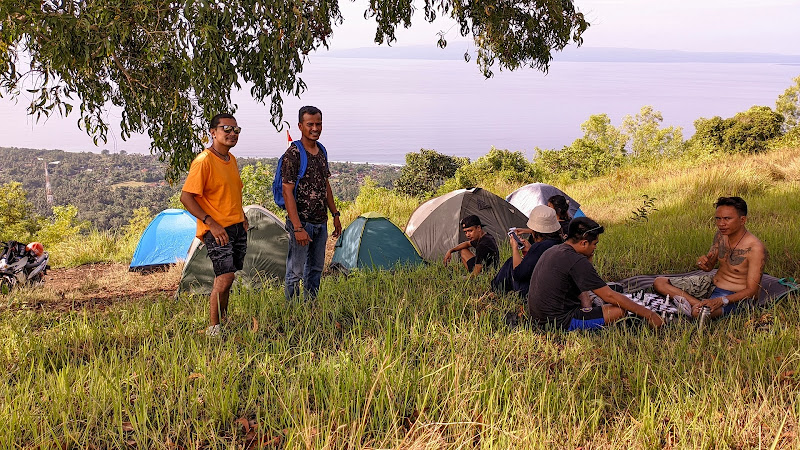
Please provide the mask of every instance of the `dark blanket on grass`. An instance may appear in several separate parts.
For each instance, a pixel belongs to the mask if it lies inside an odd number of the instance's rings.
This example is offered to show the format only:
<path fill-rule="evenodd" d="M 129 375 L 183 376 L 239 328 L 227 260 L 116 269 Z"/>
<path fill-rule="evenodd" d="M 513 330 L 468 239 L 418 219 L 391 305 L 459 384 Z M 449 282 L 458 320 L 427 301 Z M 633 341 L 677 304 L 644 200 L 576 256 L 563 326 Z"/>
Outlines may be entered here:
<path fill-rule="evenodd" d="M 756 306 L 765 307 L 793 292 L 798 291 L 798 285 L 794 279 L 778 278 L 767 274 L 763 274 L 761 282 L 761 287 L 758 298 L 754 303 Z M 633 293 L 652 288 L 655 279 L 660 276 L 669 277 L 667 278 L 709 274 L 715 274 L 716 270 L 709 272 L 705 272 L 701 270 L 697 270 L 692 272 L 676 274 L 641 275 L 624 279 L 617 282 L 623 289 L 627 293 Z"/>

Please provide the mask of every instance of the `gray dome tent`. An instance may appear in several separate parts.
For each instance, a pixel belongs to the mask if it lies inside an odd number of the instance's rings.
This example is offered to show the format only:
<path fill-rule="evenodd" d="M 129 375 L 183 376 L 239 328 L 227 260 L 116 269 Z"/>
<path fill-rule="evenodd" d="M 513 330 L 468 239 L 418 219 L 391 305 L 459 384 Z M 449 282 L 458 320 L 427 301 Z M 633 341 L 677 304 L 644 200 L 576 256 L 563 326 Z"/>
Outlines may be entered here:
<path fill-rule="evenodd" d="M 559 189 L 551 185 L 543 183 L 533 183 L 522 186 L 507 196 L 506 200 L 528 217 L 535 206 L 542 205 L 547 205 L 548 199 L 555 195 L 561 195 L 565 197 L 569 204 L 568 210 L 570 217 L 579 217 L 584 215 L 580 210 L 580 204 L 565 193 Z"/>
<path fill-rule="evenodd" d="M 526 227 L 528 217 L 502 198 L 481 188 L 470 188 L 457 190 L 428 201 L 419 206 L 411 216 L 405 230 L 425 260 L 434 260 L 441 259 L 449 249 L 466 240 L 466 236 L 460 228 L 460 221 L 463 217 L 474 214 L 479 217 L 486 231 L 493 235 L 499 244 L 505 241 L 507 232 L 510 227 Z"/>
<path fill-rule="evenodd" d="M 277 279 L 282 280 L 285 276 L 289 237 L 283 221 L 273 213 L 258 205 L 251 205 L 244 208 L 250 227 L 247 239 L 247 252 L 242 271 L 237 272 L 237 280 L 241 280 L 247 284 L 257 284 L 269 279 Z M 210 293 L 213 285 L 214 275 L 212 264 L 208 257 L 206 248 L 200 239 L 195 237 L 189 251 L 180 282 L 178 291 L 206 294 Z"/>

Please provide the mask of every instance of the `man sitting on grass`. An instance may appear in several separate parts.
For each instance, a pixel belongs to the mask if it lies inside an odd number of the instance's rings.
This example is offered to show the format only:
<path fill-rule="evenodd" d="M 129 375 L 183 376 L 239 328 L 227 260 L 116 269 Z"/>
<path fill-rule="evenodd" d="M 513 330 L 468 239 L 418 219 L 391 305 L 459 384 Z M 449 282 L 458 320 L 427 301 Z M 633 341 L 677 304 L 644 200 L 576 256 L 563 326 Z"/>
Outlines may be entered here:
<path fill-rule="evenodd" d="M 741 197 L 720 197 L 715 204 L 716 209 L 715 220 L 718 230 L 708 253 L 699 257 L 696 265 L 708 273 L 719 263 L 719 269 L 714 276 L 710 274 L 674 278 L 660 277 L 654 281 L 654 289 L 662 294 L 671 296 L 676 305 L 684 314 L 697 317 L 704 306 L 710 309 L 710 317 L 715 318 L 735 312 L 740 301 L 756 297 L 767 256 L 767 252 L 762 242 L 745 228 L 747 217 L 747 204 Z"/>
<path fill-rule="evenodd" d="M 509 241 L 511 246 L 512 256 L 503 265 L 491 283 L 492 290 L 498 294 L 508 293 L 512 292 L 519 295 L 520 300 L 527 298 L 531 277 L 535 267 L 543 253 L 550 248 L 563 242 L 561 235 L 561 228 L 555 210 L 544 205 L 538 205 L 531 211 L 526 230 L 514 230 L 518 235 L 525 231 L 530 232 L 534 243 L 522 239 L 522 249 L 518 247 L 517 241 L 509 234 Z"/>
<path fill-rule="evenodd" d="M 470 273 L 469 278 L 475 277 L 482 272 L 483 267 L 496 266 L 499 260 L 499 251 L 495 240 L 493 236 L 483 230 L 483 226 L 478 216 L 474 215 L 470 215 L 462 219 L 461 226 L 468 240 L 461 243 L 447 252 L 444 259 L 445 267 L 451 259 L 452 253 L 458 252 L 461 260 L 463 264 Z M 470 250 L 470 246 L 475 249 L 475 254 Z"/>
<path fill-rule="evenodd" d="M 654 312 L 634 302 L 626 296 L 616 292 L 609 287 L 598 274 L 590 261 L 599 241 L 599 236 L 605 229 L 587 217 L 580 217 L 570 221 L 567 242 L 548 249 L 539 259 L 532 276 L 527 300 L 529 316 L 539 325 L 554 325 L 562 330 L 597 329 L 622 319 L 629 311 L 647 320 L 650 325 L 657 328 L 664 324 L 662 319 Z M 581 302 L 581 292 L 592 291 L 607 304 L 591 307 Z"/>

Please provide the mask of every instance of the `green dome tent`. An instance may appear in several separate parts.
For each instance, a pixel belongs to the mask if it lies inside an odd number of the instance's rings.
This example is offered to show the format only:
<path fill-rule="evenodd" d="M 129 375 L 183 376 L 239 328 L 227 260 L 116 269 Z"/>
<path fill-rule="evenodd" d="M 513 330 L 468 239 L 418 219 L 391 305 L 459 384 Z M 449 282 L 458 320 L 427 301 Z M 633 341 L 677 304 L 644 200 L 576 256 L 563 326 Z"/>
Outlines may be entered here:
<path fill-rule="evenodd" d="M 414 246 L 404 232 L 385 217 L 377 213 L 369 212 L 358 217 L 343 231 L 336 243 L 332 263 L 339 263 L 348 269 L 361 268 L 390 269 L 399 265 L 416 265 L 424 262 Z"/>
<path fill-rule="evenodd" d="M 244 208 L 250 227 L 247 239 L 247 252 L 242 271 L 237 272 L 237 279 L 251 285 L 259 284 L 269 279 L 277 279 L 282 280 L 285 276 L 289 237 L 283 221 L 270 211 L 258 205 L 251 205 Z M 213 285 L 214 275 L 212 264 L 208 257 L 206 248 L 200 239 L 195 237 L 189 251 L 180 282 L 178 292 L 188 292 L 206 294 L 210 293 Z"/>
<path fill-rule="evenodd" d="M 506 233 L 510 227 L 526 227 L 528 218 L 515 207 L 502 198 L 486 190 L 478 188 L 456 190 L 423 203 L 411 215 L 405 231 L 417 248 L 424 259 L 429 261 L 443 258 L 446 252 L 460 243 L 466 241 L 466 237 L 460 226 L 460 220 L 469 215 L 477 215 L 484 225 L 483 229 L 493 235 L 499 245 L 507 240 Z"/>

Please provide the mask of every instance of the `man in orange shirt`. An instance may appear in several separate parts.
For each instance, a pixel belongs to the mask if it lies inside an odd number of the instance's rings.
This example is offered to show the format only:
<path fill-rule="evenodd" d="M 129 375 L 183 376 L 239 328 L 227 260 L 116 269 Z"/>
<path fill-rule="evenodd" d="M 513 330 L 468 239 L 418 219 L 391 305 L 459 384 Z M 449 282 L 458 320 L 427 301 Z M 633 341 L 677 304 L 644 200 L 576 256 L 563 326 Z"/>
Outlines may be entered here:
<path fill-rule="evenodd" d="M 210 297 L 210 324 L 205 333 L 210 336 L 218 336 L 220 332 L 220 321 L 226 318 L 229 295 L 236 271 L 242 269 L 247 246 L 247 234 L 248 224 L 242 207 L 242 190 L 243 186 L 235 157 L 230 153 L 230 149 L 236 145 L 241 130 L 232 114 L 218 114 L 212 118 L 210 125 L 211 146 L 198 155 L 193 161 L 187 178 L 183 187 L 180 199 L 187 210 L 197 218 L 197 229 L 196 236 L 204 241 L 216 275 Z"/>

